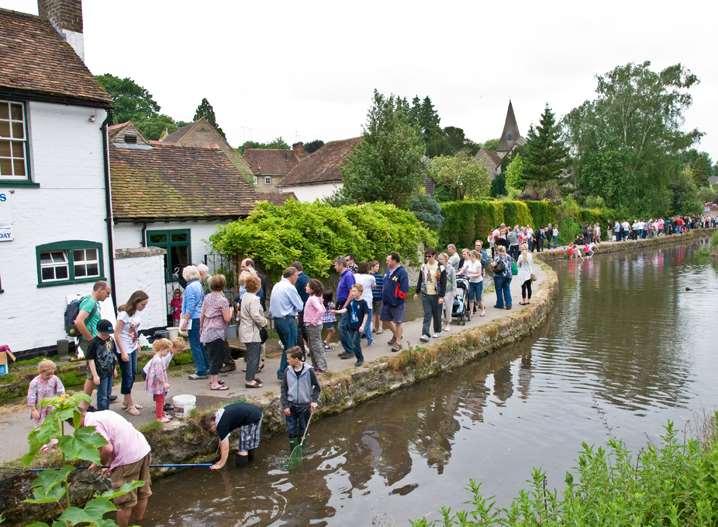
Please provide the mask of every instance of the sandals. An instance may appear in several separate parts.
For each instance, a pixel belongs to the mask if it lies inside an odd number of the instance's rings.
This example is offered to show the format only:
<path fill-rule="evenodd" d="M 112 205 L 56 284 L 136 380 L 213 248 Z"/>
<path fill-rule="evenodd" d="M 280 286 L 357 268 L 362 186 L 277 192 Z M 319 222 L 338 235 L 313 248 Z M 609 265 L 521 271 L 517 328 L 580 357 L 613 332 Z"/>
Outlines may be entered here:
<path fill-rule="evenodd" d="M 165 415 L 161 418 L 157 419 L 157 421 L 161 423 L 166 423 L 164 424 L 171 422 L 172 418 L 166 415 Z"/>
<path fill-rule="evenodd" d="M 218 384 L 214 387 L 210 386 L 210 390 L 213 391 L 225 391 L 229 389 L 225 384 Z"/>
<path fill-rule="evenodd" d="M 260 388 L 263 386 L 261 382 L 258 382 L 256 379 L 250 382 L 245 382 L 245 387 L 247 388 L 251 388 L 255 389 Z"/>
<path fill-rule="evenodd" d="M 140 415 L 141 412 L 140 411 L 136 406 L 131 406 L 133 407 L 128 407 L 124 409 L 125 411 L 131 415 L 136 416 Z"/>

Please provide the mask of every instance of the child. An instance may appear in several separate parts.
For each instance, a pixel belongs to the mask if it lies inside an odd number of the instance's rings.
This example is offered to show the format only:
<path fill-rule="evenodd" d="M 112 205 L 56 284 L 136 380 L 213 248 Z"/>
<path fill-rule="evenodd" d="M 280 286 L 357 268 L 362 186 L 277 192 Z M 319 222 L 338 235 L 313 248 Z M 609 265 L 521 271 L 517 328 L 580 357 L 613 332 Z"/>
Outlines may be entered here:
<path fill-rule="evenodd" d="M 323 319 L 323 326 L 326 333 L 323 343 L 325 351 L 331 351 L 330 343 L 336 331 L 335 328 L 336 323 L 335 306 L 333 299 L 333 294 L 330 292 L 326 292 L 323 296 L 325 311 Z"/>
<path fill-rule="evenodd" d="M 0 375 L 9 375 L 9 368 L 8 357 L 12 362 L 16 362 L 16 358 L 12 352 L 9 346 L 5 345 L 0 345 Z"/>
<path fill-rule="evenodd" d="M 56 397 L 65 393 L 65 389 L 61 380 L 55 375 L 56 367 L 55 362 L 44 358 L 38 365 L 38 374 L 30 383 L 27 396 L 27 404 L 31 411 L 31 418 L 36 426 L 40 425 L 44 420 L 47 415 L 52 409 L 51 407 L 41 407 L 41 401 L 48 398 Z"/>
<path fill-rule="evenodd" d="M 308 295 L 309 295 L 304 307 L 303 318 L 310 356 L 316 373 L 324 373 L 327 369 L 327 365 L 322 340 L 322 333 L 323 321 L 326 308 L 323 303 L 323 287 L 320 281 L 316 279 L 311 279 L 307 284 L 305 289 Z"/>
<path fill-rule="evenodd" d="M 355 367 L 363 366 L 364 360 L 361 348 L 361 335 L 364 330 L 363 322 L 369 311 L 365 300 L 362 299 L 363 293 L 363 286 L 360 284 L 355 284 L 351 289 L 348 298 L 349 302 L 346 308 L 334 311 L 338 314 L 349 313 L 349 323 L 346 337 L 342 342 L 345 348 L 345 352 L 339 355 L 340 358 L 347 359 L 354 357 L 356 358 Z"/>
<path fill-rule="evenodd" d="M 180 322 L 182 306 L 182 295 L 180 289 L 176 288 L 173 293 L 173 297 L 170 303 L 171 311 L 171 315 L 174 327 L 178 327 Z"/>
<path fill-rule="evenodd" d="M 97 386 L 97 404 L 96 409 L 99 411 L 109 409 L 109 399 L 112 387 L 113 376 L 115 373 L 115 360 L 114 341 L 111 337 L 114 331 L 111 321 L 104 319 L 97 323 L 97 334 L 90 342 L 86 356 L 88 368 L 95 386 Z"/>
<path fill-rule="evenodd" d="M 166 361 L 167 356 L 171 359 L 173 348 L 173 343 L 168 339 L 162 338 L 154 341 L 152 347 L 155 354 L 146 366 L 147 373 L 145 385 L 146 390 L 152 393 L 155 404 L 155 412 L 156 420 L 161 423 L 166 423 L 172 419 L 164 413 L 165 396 L 170 386 L 168 382 L 167 367 L 170 361 Z"/>
<path fill-rule="evenodd" d="M 380 271 L 380 265 L 378 261 L 375 260 L 370 263 L 370 271 L 375 280 L 375 284 L 372 290 L 372 296 L 373 298 L 371 307 L 373 315 L 373 323 L 372 325 L 374 333 L 378 335 L 382 333 L 380 314 L 382 305 L 383 285 L 383 275 Z"/>
<path fill-rule="evenodd" d="M 313 369 L 303 362 L 303 352 L 297 345 L 288 350 L 288 367 L 282 380 L 281 395 L 282 408 L 287 422 L 290 447 L 292 449 L 299 444 L 305 431 L 310 415 L 317 408 L 321 388 Z"/>

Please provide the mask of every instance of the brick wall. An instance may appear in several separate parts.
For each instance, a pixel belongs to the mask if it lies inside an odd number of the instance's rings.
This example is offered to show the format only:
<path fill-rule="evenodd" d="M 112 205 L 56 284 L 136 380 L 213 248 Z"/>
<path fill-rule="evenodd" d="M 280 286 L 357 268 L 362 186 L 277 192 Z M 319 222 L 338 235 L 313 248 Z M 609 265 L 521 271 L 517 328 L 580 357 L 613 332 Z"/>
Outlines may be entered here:
<path fill-rule="evenodd" d="M 57 27 L 67 30 L 82 33 L 83 29 L 82 4 L 82 0 L 38 0 L 38 11 L 40 17 L 51 22 Z"/>

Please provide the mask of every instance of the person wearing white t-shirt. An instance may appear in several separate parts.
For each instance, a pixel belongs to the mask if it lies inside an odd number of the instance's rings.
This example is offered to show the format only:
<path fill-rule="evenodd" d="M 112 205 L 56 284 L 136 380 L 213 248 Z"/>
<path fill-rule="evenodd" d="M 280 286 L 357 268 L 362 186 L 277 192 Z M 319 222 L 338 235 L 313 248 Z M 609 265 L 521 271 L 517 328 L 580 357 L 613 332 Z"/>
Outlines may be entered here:
<path fill-rule="evenodd" d="M 139 336 L 142 323 L 140 315 L 147 305 L 150 297 L 143 291 L 139 290 L 132 293 L 127 303 L 118 307 L 118 315 L 115 330 L 115 341 L 117 345 L 117 349 L 121 374 L 121 393 L 124 399 L 122 408 L 130 414 L 136 416 L 140 414 L 141 407 L 134 402 L 132 396 L 132 388 L 137 374 L 137 357 L 139 350 Z"/>
<path fill-rule="evenodd" d="M 469 293 L 468 298 L 469 302 L 468 306 L 471 311 L 475 312 L 480 309 L 480 317 L 485 316 L 485 308 L 482 303 L 483 283 L 483 275 L 479 252 L 474 250 L 469 252 L 469 260 L 465 265 L 465 275 L 469 280 Z"/>
<path fill-rule="evenodd" d="M 376 280 L 374 276 L 369 273 L 369 263 L 365 262 L 358 263 L 358 271 L 354 276 L 355 283 L 361 284 L 363 286 L 363 290 L 361 299 L 367 303 L 368 309 L 368 313 L 365 318 L 364 329 L 364 334 L 367 340 L 367 345 L 371 345 L 373 341 L 372 325 L 373 313 L 372 309 L 373 305 L 373 294 L 372 290 L 376 285 Z"/>

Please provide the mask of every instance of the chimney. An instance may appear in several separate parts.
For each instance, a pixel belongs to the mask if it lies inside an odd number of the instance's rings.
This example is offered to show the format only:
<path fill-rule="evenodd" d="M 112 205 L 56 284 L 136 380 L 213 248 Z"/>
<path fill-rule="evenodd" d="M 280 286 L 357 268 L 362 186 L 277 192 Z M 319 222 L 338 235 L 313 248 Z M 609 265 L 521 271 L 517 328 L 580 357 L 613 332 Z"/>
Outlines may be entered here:
<path fill-rule="evenodd" d="M 54 28 L 73 49 L 80 58 L 84 61 L 84 44 L 83 31 L 82 0 L 38 0 L 38 13 L 41 19 L 48 21 Z"/>
<path fill-rule="evenodd" d="M 306 156 L 307 154 L 304 148 L 303 142 L 299 142 L 292 145 L 292 149 L 295 154 L 298 158 L 302 158 Z"/>

